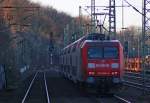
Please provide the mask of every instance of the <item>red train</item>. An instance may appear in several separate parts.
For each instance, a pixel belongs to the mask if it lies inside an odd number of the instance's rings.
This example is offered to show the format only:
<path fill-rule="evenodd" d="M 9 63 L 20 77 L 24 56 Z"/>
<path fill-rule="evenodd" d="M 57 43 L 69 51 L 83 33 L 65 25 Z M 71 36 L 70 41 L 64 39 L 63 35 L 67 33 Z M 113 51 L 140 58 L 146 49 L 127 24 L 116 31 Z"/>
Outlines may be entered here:
<path fill-rule="evenodd" d="M 72 43 L 63 49 L 60 54 L 60 60 L 61 70 L 60 70 L 63 75 L 76 83 L 84 84 L 89 85 L 95 86 L 100 88 L 105 87 L 109 88 L 113 87 L 118 84 L 121 84 L 124 66 L 123 55 L 123 48 L 121 44 L 118 40 L 105 40 L 105 39 L 104 35 L 100 34 L 89 34 Z"/>

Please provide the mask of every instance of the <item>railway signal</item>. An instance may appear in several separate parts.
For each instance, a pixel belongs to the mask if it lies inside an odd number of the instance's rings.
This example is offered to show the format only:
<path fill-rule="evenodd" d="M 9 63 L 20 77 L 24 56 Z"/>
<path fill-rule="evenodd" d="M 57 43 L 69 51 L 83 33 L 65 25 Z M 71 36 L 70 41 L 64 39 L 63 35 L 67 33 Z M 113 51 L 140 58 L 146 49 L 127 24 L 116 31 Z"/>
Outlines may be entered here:
<path fill-rule="evenodd" d="M 129 46 L 128 41 L 125 41 L 124 44 L 124 52 L 126 57 L 128 54 L 128 44 Z"/>

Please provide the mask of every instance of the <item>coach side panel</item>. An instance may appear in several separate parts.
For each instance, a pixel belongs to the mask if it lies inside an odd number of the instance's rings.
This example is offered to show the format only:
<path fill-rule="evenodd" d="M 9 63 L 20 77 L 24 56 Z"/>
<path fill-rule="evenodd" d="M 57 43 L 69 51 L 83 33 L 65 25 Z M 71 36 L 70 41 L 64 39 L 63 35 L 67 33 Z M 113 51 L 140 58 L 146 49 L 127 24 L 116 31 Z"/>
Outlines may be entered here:
<path fill-rule="evenodd" d="M 71 69 L 72 73 L 71 74 L 73 81 L 77 81 L 75 82 L 79 81 L 83 81 L 83 75 L 82 64 L 82 60 L 81 49 L 79 48 L 77 49 L 76 50 L 73 54 L 72 52 L 72 65 Z"/>
<path fill-rule="evenodd" d="M 83 81 L 83 70 L 82 66 L 83 62 L 82 59 L 83 57 L 81 52 L 82 50 L 82 48 L 80 48 L 79 50 L 78 48 L 77 55 L 77 80 L 81 82 Z"/>

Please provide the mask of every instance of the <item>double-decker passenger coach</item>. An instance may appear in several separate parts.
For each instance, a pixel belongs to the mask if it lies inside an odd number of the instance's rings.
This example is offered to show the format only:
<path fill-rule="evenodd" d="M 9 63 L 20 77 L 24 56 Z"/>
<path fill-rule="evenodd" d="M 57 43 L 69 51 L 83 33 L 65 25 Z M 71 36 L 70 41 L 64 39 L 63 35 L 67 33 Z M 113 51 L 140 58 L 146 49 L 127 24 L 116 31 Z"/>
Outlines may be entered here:
<path fill-rule="evenodd" d="M 121 44 L 118 40 L 105 40 L 103 34 L 97 34 L 93 33 L 95 34 L 90 34 L 83 37 L 71 44 L 64 48 L 60 56 L 61 69 L 60 71 L 63 75 L 76 83 L 78 83 L 88 85 L 95 86 L 99 88 L 107 87 L 108 89 L 113 88 L 115 87 L 113 86 L 120 85 L 122 82 L 122 76 L 124 67 L 123 54 L 123 48 Z"/>

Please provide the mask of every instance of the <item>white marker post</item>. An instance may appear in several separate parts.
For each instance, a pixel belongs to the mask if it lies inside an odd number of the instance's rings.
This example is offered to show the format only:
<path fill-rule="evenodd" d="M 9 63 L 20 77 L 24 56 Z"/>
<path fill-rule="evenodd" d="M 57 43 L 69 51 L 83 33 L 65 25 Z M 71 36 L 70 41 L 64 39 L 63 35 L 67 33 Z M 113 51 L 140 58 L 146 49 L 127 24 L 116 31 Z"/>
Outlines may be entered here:
<path fill-rule="evenodd" d="M 51 52 L 51 66 L 53 63 L 52 58 L 53 54 Z"/>

